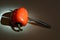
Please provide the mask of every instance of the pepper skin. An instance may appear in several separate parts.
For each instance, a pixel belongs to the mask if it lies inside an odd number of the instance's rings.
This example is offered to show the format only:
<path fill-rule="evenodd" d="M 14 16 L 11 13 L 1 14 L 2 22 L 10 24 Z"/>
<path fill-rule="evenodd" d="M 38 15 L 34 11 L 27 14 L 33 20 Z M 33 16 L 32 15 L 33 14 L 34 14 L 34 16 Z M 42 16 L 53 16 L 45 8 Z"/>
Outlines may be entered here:
<path fill-rule="evenodd" d="M 20 8 L 19 8 L 15 10 L 14 11 L 12 15 L 12 21 L 15 25 L 15 23 L 19 23 L 23 25 L 21 26 L 25 26 L 27 24 L 28 20 L 28 14 L 27 10 L 23 7 L 22 7 Z"/>

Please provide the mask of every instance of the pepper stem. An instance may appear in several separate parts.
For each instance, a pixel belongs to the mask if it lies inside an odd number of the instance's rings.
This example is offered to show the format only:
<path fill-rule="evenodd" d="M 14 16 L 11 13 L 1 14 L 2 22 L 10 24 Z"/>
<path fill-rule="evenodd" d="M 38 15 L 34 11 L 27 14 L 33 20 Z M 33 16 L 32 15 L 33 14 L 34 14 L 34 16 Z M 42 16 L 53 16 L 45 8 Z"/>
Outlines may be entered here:
<path fill-rule="evenodd" d="M 19 31 L 22 31 L 21 26 L 22 25 L 18 24 Z"/>

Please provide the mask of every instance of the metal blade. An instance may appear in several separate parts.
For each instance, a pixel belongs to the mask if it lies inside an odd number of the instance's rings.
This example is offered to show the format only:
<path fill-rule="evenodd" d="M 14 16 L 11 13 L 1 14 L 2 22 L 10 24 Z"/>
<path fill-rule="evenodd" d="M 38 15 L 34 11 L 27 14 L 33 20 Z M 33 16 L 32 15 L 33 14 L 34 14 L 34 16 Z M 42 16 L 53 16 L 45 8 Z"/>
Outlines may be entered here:
<path fill-rule="evenodd" d="M 42 26 L 47 28 L 51 28 L 51 26 L 45 22 L 41 21 L 43 20 L 36 19 L 32 18 L 34 19 L 30 18 L 29 19 L 30 21 L 34 21 L 35 22 L 39 25 L 43 25 Z"/>

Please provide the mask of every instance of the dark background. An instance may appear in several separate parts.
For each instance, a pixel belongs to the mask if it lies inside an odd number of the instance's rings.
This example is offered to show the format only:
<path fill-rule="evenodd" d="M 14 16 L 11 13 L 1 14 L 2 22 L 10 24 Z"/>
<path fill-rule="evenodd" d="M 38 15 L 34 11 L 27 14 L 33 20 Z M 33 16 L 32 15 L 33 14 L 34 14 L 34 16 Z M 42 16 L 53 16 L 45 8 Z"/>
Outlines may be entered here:
<path fill-rule="evenodd" d="M 25 31 L 20 32 L 16 32 L 11 29 L 10 26 L 8 26 L 0 24 L 0 40 L 60 40 L 60 1 L 58 0 L 0 0 L 0 18 L 1 20 L 1 15 L 5 13 L 5 12 L 9 12 L 10 10 L 9 9 L 13 10 L 19 8 L 19 7 L 23 7 L 27 8 L 27 9 L 29 13 L 29 17 L 34 18 L 36 18 L 41 19 L 51 25 L 51 29 L 43 28 L 43 27 L 30 24 L 27 24 L 25 28 L 24 26 L 23 29 Z"/>

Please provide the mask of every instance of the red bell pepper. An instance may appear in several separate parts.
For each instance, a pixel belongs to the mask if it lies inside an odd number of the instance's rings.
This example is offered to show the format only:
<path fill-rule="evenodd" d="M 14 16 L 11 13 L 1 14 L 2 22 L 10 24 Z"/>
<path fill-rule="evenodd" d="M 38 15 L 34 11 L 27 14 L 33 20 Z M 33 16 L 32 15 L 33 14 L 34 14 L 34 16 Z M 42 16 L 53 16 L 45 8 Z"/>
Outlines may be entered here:
<path fill-rule="evenodd" d="M 13 23 L 11 23 L 14 27 L 14 24 L 16 28 L 17 26 L 20 30 L 20 27 L 21 26 L 25 26 L 27 24 L 28 20 L 28 14 L 27 10 L 23 7 L 19 8 L 15 10 L 12 12 L 11 21 Z M 19 25 L 20 25 L 20 26 L 19 26 Z"/>

